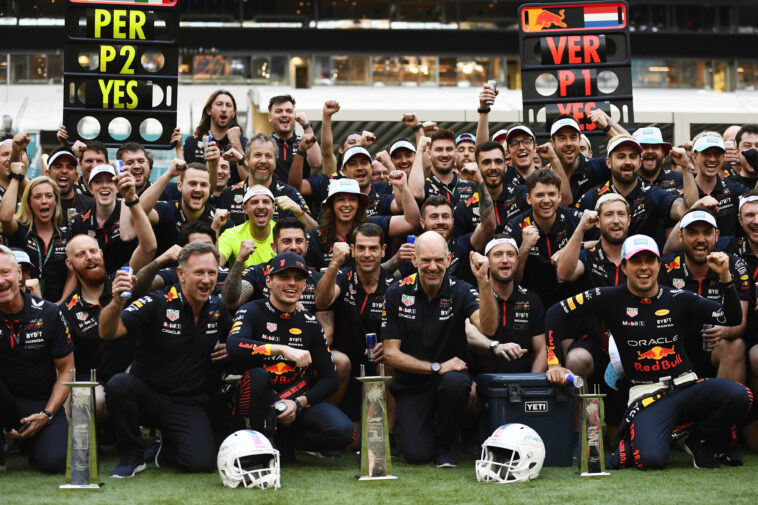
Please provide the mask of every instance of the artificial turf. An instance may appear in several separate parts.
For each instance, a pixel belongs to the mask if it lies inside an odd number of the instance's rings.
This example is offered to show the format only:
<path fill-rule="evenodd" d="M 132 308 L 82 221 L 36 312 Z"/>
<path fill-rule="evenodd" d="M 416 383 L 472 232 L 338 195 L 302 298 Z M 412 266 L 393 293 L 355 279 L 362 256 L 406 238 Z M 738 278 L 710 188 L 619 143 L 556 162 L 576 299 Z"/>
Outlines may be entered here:
<path fill-rule="evenodd" d="M 119 461 L 111 449 L 106 451 L 101 463 L 101 473 L 105 486 L 98 490 L 58 490 L 64 476 L 45 475 L 28 470 L 25 458 L 9 454 L 6 472 L 0 472 L 0 505 L 76 504 L 148 504 L 152 505 L 173 504 L 256 504 L 318 505 L 345 504 L 353 505 L 448 504 L 517 504 L 524 503 L 565 505 L 578 504 L 728 504 L 757 504 L 758 454 L 743 451 L 744 467 L 699 470 L 692 467 L 691 458 L 682 452 L 672 451 L 670 468 L 666 470 L 645 472 L 632 469 L 612 472 L 610 477 L 583 478 L 576 475 L 576 467 L 543 468 L 539 479 L 526 483 L 504 484 L 483 484 L 476 481 L 474 466 L 475 456 L 460 455 L 457 469 L 438 469 L 430 465 L 414 466 L 393 459 L 393 473 L 399 477 L 396 481 L 358 482 L 354 477 L 357 472 L 356 458 L 346 454 L 335 460 L 324 460 L 298 453 L 298 462 L 283 466 L 280 490 L 230 489 L 223 487 L 217 474 L 183 474 L 149 465 L 147 470 L 130 479 L 111 479 L 106 475 Z"/>

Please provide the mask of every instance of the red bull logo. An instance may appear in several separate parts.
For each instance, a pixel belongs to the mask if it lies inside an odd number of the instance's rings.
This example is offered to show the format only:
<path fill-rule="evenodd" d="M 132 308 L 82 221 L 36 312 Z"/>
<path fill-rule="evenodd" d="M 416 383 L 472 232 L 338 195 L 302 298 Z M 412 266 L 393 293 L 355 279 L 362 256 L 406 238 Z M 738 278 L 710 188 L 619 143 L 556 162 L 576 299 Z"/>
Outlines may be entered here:
<path fill-rule="evenodd" d="M 565 17 L 565 9 L 561 9 L 557 14 L 548 10 L 538 9 L 529 9 L 529 30 L 540 30 L 555 27 L 566 28 L 567 26 L 564 21 Z"/>
<path fill-rule="evenodd" d="M 79 298 L 77 294 L 74 294 L 71 299 L 70 301 L 66 306 L 68 310 L 72 310 L 74 306 L 78 303 Z"/>
<path fill-rule="evenodd" d="M 522 221 L 521 226 L 522 229 L 532 225 L 531 218 L 529 217 L 527 217 Z"/>
<path fill-rule="evenodd" d="M 171 301 L 178 298 L 176 287 L 172 287 L 166 296 L 166 300 L 170 302 Z"/>
<path fill-rule="evenodd" d="M 656 346 L 644 352 L 637 351 L 639 360 L 644 359 L 648 359 L 659 360 L 666 356 L 675 354 L 675 350 L 673 348 L 669 348 L 658 346 Z"/>
<path fill-rule="evenodd" d="M 599 196 L 604 194 L 610 190 L 609 182 L 605 182 L 607 183 L 598 190 L 598 194 Z"/>
<path fill-rule="evenodd" d="M 400 286 L 409 285 L 411 285 L 415 283 L 416 276 L 417 274 L 415 273 L 401 280 L 399 283 Z"/>
<path fill-rule="evenodd" d="M 479 202 L 479 196 L 478 192 L 476 193 L 474 193 L 474 195 L 466 201 L 465 205 L 468 206 L 470 206 Z"/>
<path fill-rule="evenodd" d="M 289 365 L 284 362 L 278 362 L 273 365 L 264 365 L 264 369 L 273 374 L 278 375 L 282 375 L 296 372 L 296 368 Z"/>
<path fill-rule="evenodd" d="M 670 272 L 675 269 L 679 269 L 681 266 L 680 256 L 677 256 L 673 261 L 665 266 L 667 272 Z"/>

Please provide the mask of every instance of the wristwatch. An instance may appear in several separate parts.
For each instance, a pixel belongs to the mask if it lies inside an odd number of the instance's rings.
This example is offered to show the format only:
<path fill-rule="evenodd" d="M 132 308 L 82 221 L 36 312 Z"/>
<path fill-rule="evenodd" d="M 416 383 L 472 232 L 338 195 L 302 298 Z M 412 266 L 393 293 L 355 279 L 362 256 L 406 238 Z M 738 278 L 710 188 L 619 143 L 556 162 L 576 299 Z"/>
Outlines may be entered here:
<path fill-rule="evenodd" d="M 40 413 L 40 414 L 44 414 L 48 418 L 47 425 L 50 425 L 53 421 L 53 414 L 46 410 L 42 410 Z"/>
<path fill-rule="evenodd" d="M 489 346 L 489 350 L 494 354 L 496 349 L 499 344 L 500 346 L 500 342 L 496 340 L 494 340 L 490 342 Z"/>
<path fill-rule="evenodd" d="M 434 375 L 438 375 L 441 369 L 441 364 L 438 362 L 433 362 L 431 365 L 431 370 Z"/>

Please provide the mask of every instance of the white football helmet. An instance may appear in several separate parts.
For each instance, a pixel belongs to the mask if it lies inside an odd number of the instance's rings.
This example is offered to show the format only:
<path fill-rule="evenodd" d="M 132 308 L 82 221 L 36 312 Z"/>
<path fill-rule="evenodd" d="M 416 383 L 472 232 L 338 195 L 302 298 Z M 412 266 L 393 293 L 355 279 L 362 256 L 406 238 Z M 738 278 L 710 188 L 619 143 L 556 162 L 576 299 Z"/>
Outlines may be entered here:
<path fill-rule="evenodd" d="M 531 428 L 522 424 L 513 423 L 503 425 L 496 429 L 484 443 L 482 447 L 481 459 L 477 460 L 475 465 L 477 480 L 481 482 L 495 482 L 504 483 L 528 481 L 537 478 L 544 462 L 545 456 L 545 447 L 539 435 Z"/>
<path fill-rule="evenodd" d="M 231 488 L 236 488 L 241 483 L 247 488 L 257 487 L 263 489 L 273 488 L 277 490 L 280 486 L 280 464 L 279 453 L 265 436 L 255 430 L 239 430 L 226 438 L 221 445 L 217 458 L 217 463 L 219 474 L 224 485 Z"/>

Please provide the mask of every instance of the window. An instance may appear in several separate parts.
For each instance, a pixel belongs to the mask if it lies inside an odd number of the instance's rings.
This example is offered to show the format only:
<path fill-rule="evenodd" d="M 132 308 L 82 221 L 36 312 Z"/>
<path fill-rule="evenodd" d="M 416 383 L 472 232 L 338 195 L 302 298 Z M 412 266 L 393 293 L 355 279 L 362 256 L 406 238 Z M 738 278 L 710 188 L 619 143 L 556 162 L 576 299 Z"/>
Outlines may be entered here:
<path fill-rule="evenodd" d="M 318 85 L 369 85 L 369 57 L 365 56 L 316 56 L 313 60 L 313 84 Z"/>

